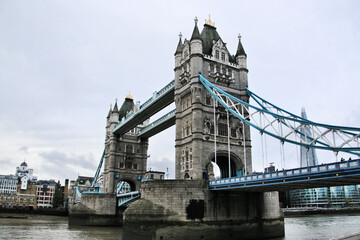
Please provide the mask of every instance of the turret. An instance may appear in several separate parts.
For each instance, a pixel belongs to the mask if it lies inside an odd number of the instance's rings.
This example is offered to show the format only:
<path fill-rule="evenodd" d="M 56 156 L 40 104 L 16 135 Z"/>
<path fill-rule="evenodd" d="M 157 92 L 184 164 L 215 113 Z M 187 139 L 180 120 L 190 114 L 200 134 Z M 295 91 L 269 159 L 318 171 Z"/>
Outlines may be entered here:
<path fill-rule="evenodd" d="M 239 39 L 236 55 L 235 54 L 236 61 L 240 68 L 247 68 L 247 64 L 246 62 L 247 56 L 241 42 L 241 36 L 240 33 L 238 37 Z"/>
<path fill-rule="evenodd" d="M 116 99 L 114 107 L 110 116 L 110 123 L 117 123 L 119 120 L 119 112 L 117 104 L 117 99 Z"/>
<path fill-rule="evenodd" d="M 195 23 L 194 29 L 190 40 L 190 50 L 191 54 L 201 54 L 201 56 L 203 52 L 202 49 L 202 39 L 197 25 L 198 19 L 196 18 L 194 19 Z"/>
<path fill-rule="evenodd" d="M 240 81 L 240 85 L 241 89 L 248 87 L 248 79 L 247 72 L 248 74 L 247 63 L 247 54 L 246 54 L 242 44 L 241 41 L 241 36 L 239 33 L 238 39 L 239 37 L 239 41 L 236 54 L 235 56 L 237 64 L 239 65 Z"/>
<path fill-rule="evenodd" d="M 180 66 L 180 62 L 182 57 L 183 46 L 182 41 L 182 35 L 180 32 L 179 37 L 179 43 L 178 43 L 176 51 L 174 55 L 175 55 L 175 67 L 179 67 Z"/>

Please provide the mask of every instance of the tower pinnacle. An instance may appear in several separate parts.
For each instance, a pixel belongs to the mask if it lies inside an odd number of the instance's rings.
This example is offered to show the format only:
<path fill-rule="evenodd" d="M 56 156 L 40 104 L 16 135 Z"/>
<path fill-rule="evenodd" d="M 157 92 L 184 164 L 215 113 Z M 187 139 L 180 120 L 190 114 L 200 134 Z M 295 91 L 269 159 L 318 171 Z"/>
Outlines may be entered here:
<path fill-rule="evenodd" d="M 241 36 L 239 33 L 238 37 L 239 41 L 236 54 L 235 57 L 243 55 L 243 56 L 247 56 L 241 42 Z"/>
<path fill-rule="evenodd" d="M 209 18 L 207 21 L 205 18 L 205 24 L 210 26 L 215 27 L 215 22 L 212 22 L 211 20 L 211 16 L 209 13 Z"/>
<path fill-rule="evenodd" d="M 196 16 L 194 20 L 195 22 L 195 26 L 193 31 L 192 36 L 190 40 L 200 39 L 201 41 L 201 37 L 197 24 L 198 20 Z"/>

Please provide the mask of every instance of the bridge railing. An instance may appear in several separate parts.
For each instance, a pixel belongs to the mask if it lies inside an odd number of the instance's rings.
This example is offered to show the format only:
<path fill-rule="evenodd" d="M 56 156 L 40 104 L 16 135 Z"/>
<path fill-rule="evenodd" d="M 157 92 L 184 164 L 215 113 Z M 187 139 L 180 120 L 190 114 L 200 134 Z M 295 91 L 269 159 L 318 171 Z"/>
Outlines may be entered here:
<path fill-rule="evenodd" d="M 160 118 L 146 126 L 139 131 L 138 136 L 140 136 L 145 133 L 164 122 L 170 118 L 174 117 L 176 112 L 176 109 L 175 109 L 164 115 Z"/>
<path fill-rule="evenodd" d="M 134 191 L 130 192 L 121 194 L 117 194 L 117 202 L 118 200 L 117 206 L 119 207 L 133 200 L 140 198 L 141 194 L 141 192 L 139 191 Z"/>
<path fill-rule="evenodd" d="M 137 115 L 143 111 L 147 108 L 154 102 L 162 96 L 166 94 L 174 88 L 175 84 L 175 80 L 172 80 L 172 81 L 160 90 L 161 91 L 155 92 L 157 91 L 154 92 L 152 97 L 146 101 L 141 105 L 140 106 L 138 111 L 136 112 L 133 111 L 127 115 L 115 126 L 114 131 L 124 124 L 125 123 L 129 121 L 136 115 Z"/>
<path fill-rule="evenodd" d="M 355 160 L 350 160 L 332 163 L 319 165 L 300 168 L 290 169 L 266 173 L 255 174 L 244 176 L 240 176 L 236 177 L 213 180 L 210 181 L 210 187 L 215 186 L 234 183 L 243 183 L 245 184 L 249 182 L 258 181 L 263 181 L 268 179 L 272 179 L 281 178 L 289 176 L 303 176 L 307 174 L 312 174 L 325 172 L 341 170 L 355 168 L 360 168 L 360 159 L 353 159 Z"/>

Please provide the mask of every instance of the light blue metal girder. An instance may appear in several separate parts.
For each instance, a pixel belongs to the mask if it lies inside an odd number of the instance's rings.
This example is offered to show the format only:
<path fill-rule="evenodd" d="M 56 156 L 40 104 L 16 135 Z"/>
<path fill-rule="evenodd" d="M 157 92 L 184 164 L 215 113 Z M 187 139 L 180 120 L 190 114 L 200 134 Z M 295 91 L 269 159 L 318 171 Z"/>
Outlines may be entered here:
<path fill-rule="evenodd" d="M 226 109 L 243 122 L 258 130 L 262 135 L 263 133 L 280 140 L 282 144 L 285 142 L 311 148 L 330 150 L 336 152 L 346 152 L 360 156 L 360 128 L 328 125 L 314 122 L 291 113 L 276 106 L 256 95 L 248 89 L 245 89 L 249 95 L 259 106 L 255 106 L 245 102 L 227 93 L 207 80 L 199 73 L 199 80 L 216 100 Z M 312 133 L 312 137 L 305 136 L 303 131 L 306 127 L 310 128 Z M 301 140 L 301 137 L 307 137 L 306 141 Z"/>
<path fill-rule="evenodd" d="M 105 148 L 102 155 L 102 156 L 97 169 L 92 182 L 91 187 L 95 187 L 96 182 L 99 176 L 100 172 L 103 162 L 105 154 Z"/>
<path fill-rule="evenodd" d="M 82 195 L 80 191 L 76 185 L 75 189 L 76 187 L 76 193 L 79 198 L 81 198 L 81 194 Z"/>
<path fill-rule="evenodd" d="M 172 121 L 171 120 L 175 121 L 175 117 L 176 109 L 173 110 L 166 114 L 161 117 L 148 125 L 141 129 L 137 135 L 139 137 L 143 136 L 144 135 L 153 129 L 160 126 L 162 124 L 168 121 Z"/>
<path fill-rule="evenodd" d="M 122 119 L 120 119 L 120 122 L 116 125 L 115 126 L 113 132 L 116 132 L 122 127 L 128 123 L 141 115 L 152 107 L 154 107 L 154 104 L 158 104 L 161 99 L 172 91 L 174 91 L 175 85 L 175 80 L 173 80 L 169 83 L 159 91 L 153 93 L 153 96 L 140 106 L 138 111 L 135 112 L 133 111 L 128 114 Z M 156 113 L 158 111 L 153 111 L 155 112 L 151 112 L 152 115 Z M 168 105 L 169 104 L 165 104 L 164 107 Z M 159 109 L 157 110 L 162 110 L 160 109 Z M 146 117 L 151 117 L 149 116 L 148 116 Z"/>
<path fill-rule="evenodd" d="M 139 191 L 132 191 L 134 192 L 130 192 L 123 194 L 117 194 L 118 207 L 119 207 L 127 203 L 136 199 L 140 198 L 141 194 L 141 192 Z"/>

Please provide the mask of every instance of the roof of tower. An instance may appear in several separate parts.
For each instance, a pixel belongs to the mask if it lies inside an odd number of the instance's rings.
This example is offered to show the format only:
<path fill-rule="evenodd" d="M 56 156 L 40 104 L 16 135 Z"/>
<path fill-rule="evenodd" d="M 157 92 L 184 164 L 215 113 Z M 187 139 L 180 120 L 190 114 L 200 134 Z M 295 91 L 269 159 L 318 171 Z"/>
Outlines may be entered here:
<path fill-rule="evenodd" d="M 203 53 L 206 54 L 211 55 L 212 53 L 213 41 L 218 41 L 220 38 L 219 34 L 217 32 L 215 27 L 207 24 L 204 24 L 204 27 L 201 33 L 201 37 L 203 42 Z"/>
<path fill-rule="evenodd" d="M 125 115 L 126 117 L 127 113 L 131 111 L 132 109 L 133 111 L 134 105 L 133 99 L 132 97 L 130 98 L 127 96 L 125 99 L 125 100 L 122 105 L 119 111 L 119 117 L 120 121 Z"/>
<path fill-rule="evenodd" d="M 24 163 L 23 161 L 20 166 L 27 166 L 27 164 L 24 159 Z"/>
<path fill-rule="evenodd" d="M 203 44 L 203 53 L 208 55 L 212 55 L 212 49 L 215 41 L 216 43 L 220 38 L 222 42 L 222 40 L 215 27 L 214 23 L 210 24 L 207 20 L 206 23 L 205 22 L 204 27 L 201 33 L 201 36 Z M 230 62 L 236 63 L 236 61 L 234 57 L 227 50 Z"/>
<path fill-rule="evenodd" d="M 197 39 L 201 40 L 202 39 L 198 28 L 197 23 L 198 21 L 196 17 L 195 19 L 195 24 L 193 32 L 190 40 L 194 40 Z"/>
<path fill-rule="evenodd" d="M 239 41 L 236 54 L 235 56 L 237 56 L 235 57 L 239 56 L 243 55 L 246 56 L 248 55 L 246 54 L 242 44 L 241 41 L 241 37 L 239 34 Z"/>

